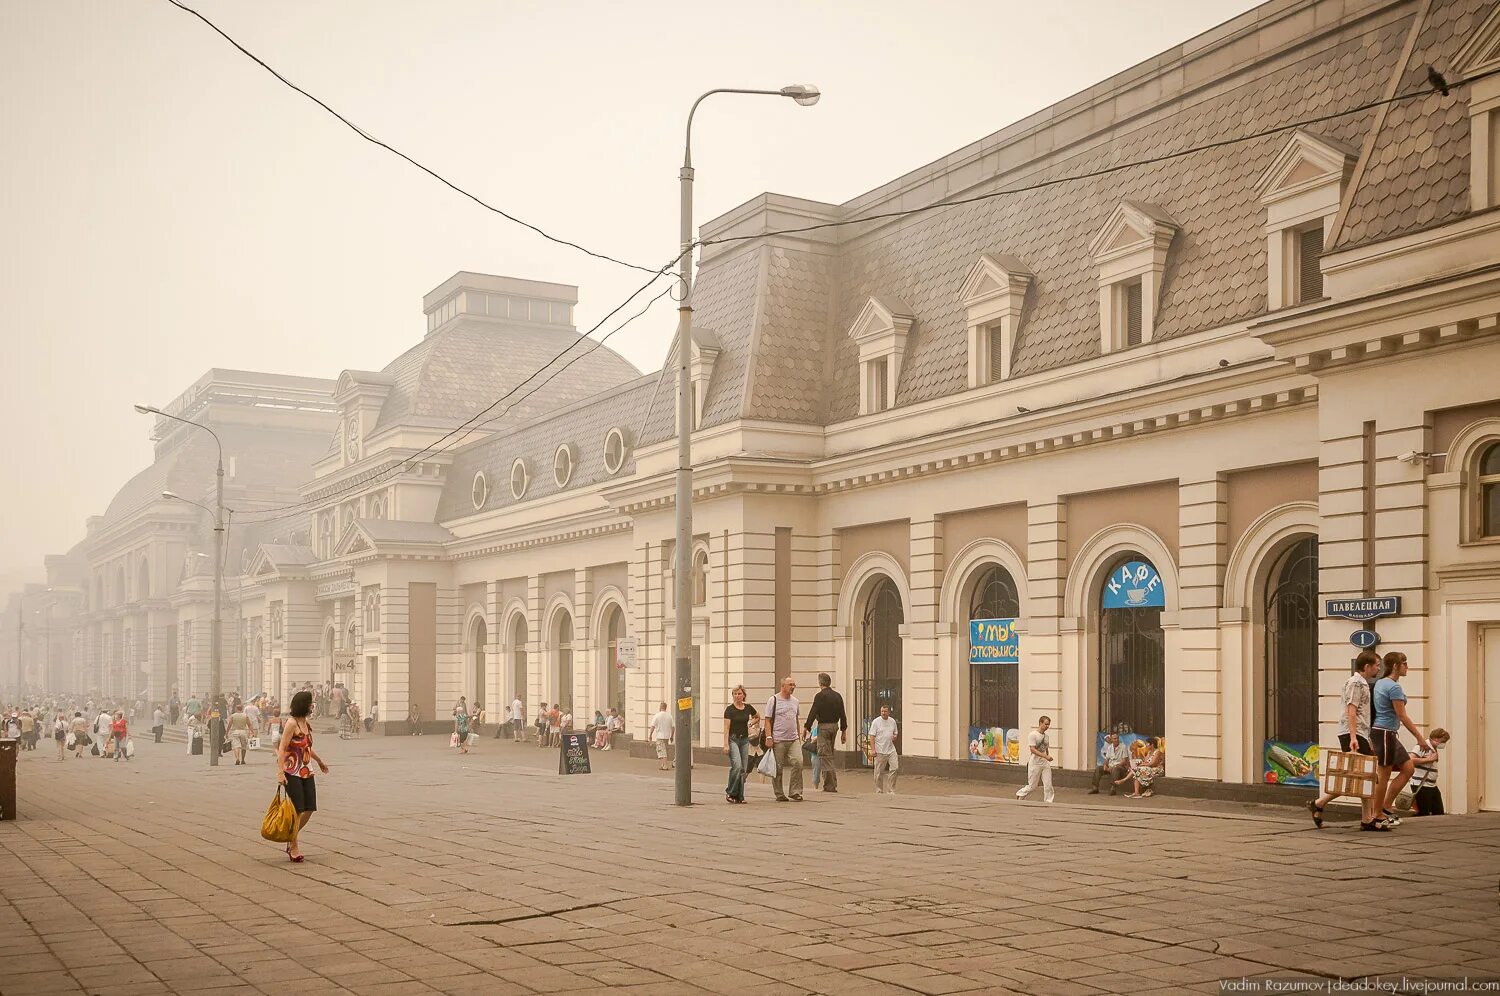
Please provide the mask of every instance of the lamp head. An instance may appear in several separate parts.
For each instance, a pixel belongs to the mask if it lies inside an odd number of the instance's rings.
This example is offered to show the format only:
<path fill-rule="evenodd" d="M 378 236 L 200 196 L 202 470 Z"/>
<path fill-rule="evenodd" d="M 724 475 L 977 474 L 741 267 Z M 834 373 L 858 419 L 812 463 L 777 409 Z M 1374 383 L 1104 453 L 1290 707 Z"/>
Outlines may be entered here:
<path fill-rule="evenodd" d="M 165 490 L 160 493 L 162 498 L 173 499 L 178 499 L 181 497 L 174 492 L 167 490 Z"/>
<path fill-rule="evenodd" d="M 795 84 L 783 87 L 780 91 L 781 95 L 791 97 L 797 104 L 805 106 L 811 106 L 817 103 L 821 96 L 820 90 L 812 84 Z"/>
<path fill-rule="evenodd" d="M 142 414 L 160 414 L 159 410 L 154 407 L 139 404 L 133 405 L 135 412 Z"/>

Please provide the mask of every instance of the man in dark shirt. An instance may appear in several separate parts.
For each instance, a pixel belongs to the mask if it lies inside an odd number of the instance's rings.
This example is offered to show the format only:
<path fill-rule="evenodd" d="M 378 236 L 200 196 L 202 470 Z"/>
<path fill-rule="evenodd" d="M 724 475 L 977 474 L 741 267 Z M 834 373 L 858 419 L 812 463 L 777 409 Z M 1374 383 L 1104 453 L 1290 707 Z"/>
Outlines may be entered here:
<path fill-rule="evenodd" d="M 844 702 L 841 694 L 831 689 L 831 677 L 826 673 L 819 673 L 818 678 L 820 688 L 813 700 L 804 728 L 809 731 L 815 722 L 818 726 L 817 751 L 823 787 L 826 792 L 838 792 L 838 773 L 834 749 L 834 736 L 838 735 L 841 743 L 847 744 L 848 723 Z"/>

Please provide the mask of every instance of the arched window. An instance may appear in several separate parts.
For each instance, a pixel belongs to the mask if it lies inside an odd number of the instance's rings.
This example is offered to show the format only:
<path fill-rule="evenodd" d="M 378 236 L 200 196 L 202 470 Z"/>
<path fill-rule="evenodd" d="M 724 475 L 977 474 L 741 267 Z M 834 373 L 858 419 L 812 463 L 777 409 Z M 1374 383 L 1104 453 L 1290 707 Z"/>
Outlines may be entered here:
<path fill-rule="evenodd" d="M 1267 580 L 1264 611 L 1265 739 L 1293 744 L 1316 742 L 1318 703 L 1318 547 L 1316 538 L 1308 535 L 1288 548 L 1276 561 Z"/>
<path fill-rule="evenodd" d="M 380 616 L 381 600 L 379 588 L 372 586 L 366 590 L 364 602 L 364 632 L 369 633 L 378 633 L 380 629 Z"/>
<path fill-rule="evenodd" d="M 566 710 L 571 708 L 573 696 L 573 619 L 567 611 L 559 611 L 556 616 L 554 626 L 554 650 L 556 665 L 556 674 L 555 693 L 561 707 Z"/>
<path fill-rule="evenodd" d="M 856 684 L 856 698 L 860 705 L 859 727 L 862 732 L 865 722 L 878 716 L 881 705 L 890 705 L 893 716 L 900 718 L 903 650 L 900 629 L 904 622 L 904 613 L 899 590 L 889 577 L 880 577 L 874 584 L 866 601 L 862 621 L 861 675 Z"/>
<path fill-rule="evenodd" d="M 1477 465 L 1476 486 L 1478 509 L 1476 520 L 1479 538 L 1491 538 L 1500 537 L 1500 441 L 1489 445 L 1481 455 Z"/>
<path fill-rule="evenodd" d="M 528 666 L 527 653 L 528 631 L 525 617 L 518 613 L 515 617 L 511 628 L 512 680 L 512 698 L 519 698 L 525 703 L 528 690 Z"/>
<path fill-rule="evenodd" d="M 486 621 L 482 616 L 475 616 L 471 625 L 470 640 L 473 674 L 473 693 L 472 700 L 477 708 L 483 708 L 486 700 L 486 646 L 488 638 Z"/>
<path fill-rule="evenodd" d="M 691 577 L 692 591 L 692 605 L 697 606 L 705 606 L 707 601 L 709 556 L 707 551 L 701 549 L 694 552 L 692 563 Z"/>
<path fill-rule="evenodd" d="M 605 701 L 595 707 L 602 709 L 615 708 L 623 714 L 625 706 L 626 671 L 618 666 L 618 652 L 619 644 L 624 635 L 624 614 L 618 605 L 611 605 L 604 616 L 603 625 L 605 658 L 603 664 L 607 677 Z"/>
<path fill-rule="evenodd" d="M 1152 563 L 1139 553 L 1129 553 L 1119 557 L 1101 583 L 1099 609 L 1098 711 L 1100 727 L 1151 736 L 1165 734 L 1165 657 L 1161 615 L 1165 606 L 1163 584 Z"/>
<path fill-rule="evenodd" d="M 137 574 L 136 600 L 146 600 L 150 598 L 150 574 L 148 561 L 144 557 L 140 562 Z"/>
<path fill-rule="evenodd" d="M 969 726 L 980 729 L 1001 728 L 1009 730 L 1019 728 L 1018 693 L 1019 689 L 1019 663 L 970 662 Z M 1010 572 L 997 563 L 983 568 L 974 582 L 969 601 L 969 620 L 1014 619 L 1021 614 L 1016 586 Z"/>

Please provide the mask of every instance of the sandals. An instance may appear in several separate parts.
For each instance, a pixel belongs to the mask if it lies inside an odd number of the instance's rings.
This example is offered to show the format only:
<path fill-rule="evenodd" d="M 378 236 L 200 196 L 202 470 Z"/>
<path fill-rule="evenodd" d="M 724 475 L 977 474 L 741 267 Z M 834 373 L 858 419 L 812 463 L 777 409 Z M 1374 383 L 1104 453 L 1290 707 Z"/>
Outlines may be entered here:
<path fill-rule="evenodd" d="M 1360 830 L 1364 832 L 1389 832 L 1392 828 L 1385 821 L 1378 820 L 1367 822 L 1361 822 L 1360 826 Z"/>
<path fill-rule="evenodd" d="M 291 853 L 291 847 L 289 843 L 285 849 L 291 863 L 302 863 L 306 856 L 301 854 L 293 855 Z"/>
<path fill-rule="evenodd" d="M 1323 828 L 1323 807 L 1318 807 L 1315 800 L 1307 800 L 1306 807 L 1309 811 L 1316 828 L 1320 830 Z"/>

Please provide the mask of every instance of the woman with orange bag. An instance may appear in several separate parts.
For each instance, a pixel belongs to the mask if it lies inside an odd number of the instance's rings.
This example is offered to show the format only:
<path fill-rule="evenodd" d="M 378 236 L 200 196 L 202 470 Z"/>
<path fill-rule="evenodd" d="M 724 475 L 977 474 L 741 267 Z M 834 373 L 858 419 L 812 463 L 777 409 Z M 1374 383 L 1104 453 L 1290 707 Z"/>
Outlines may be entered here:
<path fill-rule="evenodd" d="M 277 746 L 278 766 L 278 778 L 298 814 L 286 850 L 291 862 L 300 863 L 305 859 L 299 848 L 299 835 L 317 808 L 315 780 L 309 762 L 315 762 L 323 774 L 329 773 L 329 767 L 313 749 L 313 739 L 309 721 L 313 700 L 312 692 L 303 690 L 296 693 L 291 700 L 289 708 L 290 715 Z"/>

